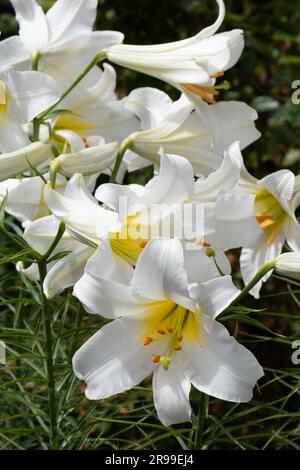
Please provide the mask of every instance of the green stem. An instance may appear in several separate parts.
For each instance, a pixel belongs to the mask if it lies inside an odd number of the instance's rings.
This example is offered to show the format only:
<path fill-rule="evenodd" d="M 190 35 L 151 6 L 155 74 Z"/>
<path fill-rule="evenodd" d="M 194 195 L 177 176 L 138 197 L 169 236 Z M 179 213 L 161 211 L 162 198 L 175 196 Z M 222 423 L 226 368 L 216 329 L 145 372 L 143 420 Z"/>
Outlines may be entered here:
<path fill-rule="evenodd" d="M 24 248 L 28 248 L 28 246 L 24 240 L 24 243 L 22 239 L 19 240 L 15 235 L 7 231 L 1 223 L 0 226 L 0 234 L 2 234 L 5 238 L 11 242 L 13 246 L 20 250 L 24 250 Z"/>
<path fill-rule="evenodd" d="M 51 188 L 55 190 L 57 175 L 58 172 L 61 165 L 61 161 L 57 158 L 53 160 L 50 166 L 50 180 Z"/>
<path fill-rule="evenodd" d="M 35 142 L 39 141 L 40 127 L 40 121 L 36 118 L 34 118 L 33 121 L 33 133 L 32 138 L 33 142 Z"/>
<path fill-rule="evenodd" d="M 47 252 L 43 255 L 42 260 L 43 262 L 44 260 L 47 264 L 48 259 L 52 254 L 55 249 L 59 243 L 64 234 L 66 227 L 64 222 L 62 221 L 61 221 L 56 235 L 55 238 Z"/>
<path fill-rule="evenodd" d="M 62 102 L 71 92 L 83 79 L 98 62 L 105 59 L 106 55 L 106 51 L 100 51 L 93 59 L 90 63 L 86 68 L 77 78 L 71 85 L 61 96 L 56 102 L 44 111 L 37 117 L 38 121 L 42 121 L 43 120 Z"/>
<path fill-rule="evenodd" d="M 43 320 L 46 342 L 46 363 L 47 375 L 48 393 L 49 407 L 50 429 L 50 445 L 51 449 L 55 449 L 57 444 L 57 423 L 56 400 L 55 381 L 54 370 L 53 347 L 52 333 L 51 316 L 50 304 L 43 291 L 43 283 L 47 273 L 47 263 L 43 258 L 38 264 L 40 276 L 41 292 L 43 308 L 42 307 L 43 316 Z"/>
<path fill-rule="evenodd" d="M 109 183 L 115 183 L 121 164 L 123 160 L 123 158 L 127 150 L 131 148 L 132 142 L 133 141 L 129 140 L 127 142 L 126 140 L 120 149 L 120 150 L 116 159 L 116 161 L 110 177 Z"/>
<path fill-rule="evenodd" d="M 204 425 L 205 421 L 206 413 L 206 398 L 204 393 L 200 392 L 197 418 L 195 434 L 194 446 L 194 450 L 201 450 L 203 438 Z"/>
<path fill-rule="evenodd" d="M 240 293 L 229 306 L 229 307 L 240 302 L 259 281 L 271 270 L 275 268 L 276 259 L 274 259 L 270 261 L 261 266 L 255 275 L 249 283 L 242 289 Z"/>
<path fill-rule="evenodd" d="M 41 292 L 42 304 L 43 321 L 46 343 L 46 364 L 48 388 L 49 411 L 50 425 L 50 445 L 51 449 L 55 449 L 57 444 L 57 422 L 56 399 L 54 368 L 53 345 L 50 303 L 43 291 L 43 286 L 45 278 L 47 274 L 47 263 L 49 258 L 59 243 L 65 231 L 65 223 L 61 221 L 55 238 L 47 252 L 41 257 L 37 259 L 38 268 L 39 268 Z"/>

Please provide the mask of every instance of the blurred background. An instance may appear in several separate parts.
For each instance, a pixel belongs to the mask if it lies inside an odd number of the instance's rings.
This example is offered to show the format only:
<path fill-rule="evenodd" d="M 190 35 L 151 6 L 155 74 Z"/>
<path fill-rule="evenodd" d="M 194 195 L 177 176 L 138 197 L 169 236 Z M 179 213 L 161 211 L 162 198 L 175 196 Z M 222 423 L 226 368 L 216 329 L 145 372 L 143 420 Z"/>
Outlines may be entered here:
<path fill-rule="evenodd" d="M 300 0 L 289 2 L 285 0 L 226 0 L 227 17 L 220 31 L 238 28 L 245 30 L 246 47 L 237 65 L 226 73 L 226 79 L 230 81 L 231 89 L 223 94 L 220 99 L 233 99 L 242 100 L 256 108 L 260 116 L 257 125 L 264 136 L 244 152 L 250 170 L 254 170 L 257 176 L 283 167 L 290 167 L 297 172 L 300 159 L 300 107 L 291 102 L 292 82 L 300 78 Z M 215 20 L 217 13 L 217 6 L 215 0 L 99 0 L 98 15 L 96 29 L 111 29 L 123 31 L 126 43 L 149 44 L 173 41 L 187 37 L 194 34 Z M 157 80 L 131 71 L 119 68 L 118 83 L 120 97 L 138 86 L 155 86 L 168 92 L 174 99 L 177 91 Z M 0 29 L 3 38 L 16 34 L 18 29 L 9 0 L 0 0 Z M 38 2 L 46 9 L 52 5 L 53 1 L 42 0 Z"/>

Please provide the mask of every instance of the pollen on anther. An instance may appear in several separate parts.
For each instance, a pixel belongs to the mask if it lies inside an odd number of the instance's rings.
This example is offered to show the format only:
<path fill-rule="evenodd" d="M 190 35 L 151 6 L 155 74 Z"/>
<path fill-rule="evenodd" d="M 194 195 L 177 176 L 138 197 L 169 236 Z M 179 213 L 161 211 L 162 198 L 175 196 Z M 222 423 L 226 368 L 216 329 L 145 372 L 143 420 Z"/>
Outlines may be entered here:
<path fill-rule="evenodd" d="M 143 343 L 146 347 L 148 345 L 152 342 L 153 342 L 153 338 L 151 337 L 145 337 L 143 341 Z"/>
<path fill-rule="evenodd" d="M 146 244 L 147 246 L 147 241 L 144 241 L 140 243 L 140 248 L 143 248 L 141 249 L 145 248 Z"/>
<path fill-rule="evenodd" d="M 177 345 L 173 348 L 177 351 L 180 351 L 182 348 L 183 347 L 179 344 L 175 344 Z"/>
<path fill-rule="evenodd" d="M 162 335 L 165 335 L 166 333 L 167 332 L 163 329 L 159 328 L 158 330 L 157 328 L 157 332 Z"/>
<path fill-rule="evenodd" d="M 152 357 L 152 361 L 153 363 L 157 363 L 160 362 L 161 357 L 162 356 L 158 355 L 153 354 Z"/>
<path fill-rule="evenodd" d="M 204 247 L 209 247 L 212 245 L 210 243 L 206 242 L 198 242 L 198 245 Z"/>
<path fill-rule="evenodd" d="M 224 76 L 224 72 L 218 72 L 218 73 L 211 75 L 210 78 L 218 78 Z"/>
<path fill-rule="evenodd" d="M 178 342 L 179 341 L 182 341 L 183 337 L 183 335 L 181 335 L 177 337 Z"/>
<path fill-rule="evenodd" d="M 167 328 L 168 332 L 171 333 L 174 331 L 173 328 L 169 327 L 171 328 Z"/>

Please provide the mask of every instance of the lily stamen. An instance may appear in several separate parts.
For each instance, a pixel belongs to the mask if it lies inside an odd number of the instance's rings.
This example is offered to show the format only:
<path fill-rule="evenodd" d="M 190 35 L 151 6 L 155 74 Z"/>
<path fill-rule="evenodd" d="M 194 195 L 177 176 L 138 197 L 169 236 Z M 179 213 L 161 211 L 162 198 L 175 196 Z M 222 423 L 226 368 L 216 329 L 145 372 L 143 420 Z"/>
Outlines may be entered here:
<path fill-rule="evenodd" d="M 143 341 L 144 346 L 146 346 L 153 342 L 153 338 L 151 337 L 145 337 Z"/>
<path fill-rule="evenodd" d="M 161 335 L 165 335 L 167 332 L 165 330 L 161 329 L 157 329 L 157 332 Z"/>
<path fill-rule="evenodd" d="M 210 104 L 217 104 L 217 101 L 212 97 L 214 96 L 218 96 L 220 92 L 216 90 L 212 87 L 202 86 L 190 84 L 184 84 L 183 83 L 182 88 L 201 97 L 202 99 Z"/>
<path fill-rule="evenodd" d="M 152 357 L 152 361 L 153 363 L 157 363 L 160 362 L 161 356 L 156 354 L 153 354 Z"/>

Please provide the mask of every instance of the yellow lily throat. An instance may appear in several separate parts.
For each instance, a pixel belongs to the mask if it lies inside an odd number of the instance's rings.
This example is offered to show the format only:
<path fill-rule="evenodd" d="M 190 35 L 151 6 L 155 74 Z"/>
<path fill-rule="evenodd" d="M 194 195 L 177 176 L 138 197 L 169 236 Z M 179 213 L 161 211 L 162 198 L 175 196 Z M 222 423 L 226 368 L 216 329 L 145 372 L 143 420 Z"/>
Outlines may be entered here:
<path fill-rule="evenodd" d="M 267 189 L 261 189 L 256 192 L 255 205 L 255 212 L 256 218 L 260 225 L 261 230 L 268 234 L 267 244 L 270 245 L 273 243 L 279 230 L 287 215 L 287 214 L 281 205 L 278 201 Z"/>
<path fill-rule="evenodd" d="M 135 219 L 138 214 L 132 216 L 128 216 L 126 219 L 122 229 L 120 232 L 112 232 L 109 234 L 110 244 L 113 252 L 118 255 L 129 263 L 135 265 L 139 256 L 147 244 L 148 240 L 146 240 L 138 236 L 139 232 L 139 224 L 135 224 Z M 133 233 L 137 236 L 133 238 L 132 235 Z"/>
<path fill-rule="evenodd" d="M 93 126 L 89 124 L 86 117 L 83 117 L 76 113 L 76 111 L 72 110 L 73 114 L 67 113 L 59 116 L 55 123 L 52 133 L 51 139 L 55 144 L 60 154 L 65 153 L 66 149 L 69 151 L 71 150 L 69 143 L 60 135 L 55 131 L 69 130 L 81 136 L 86 148 L 88 148 L 87 139 L 83 134 L 92 134 Z"/>
<path fill-rule="evenodd" d="M 147 327 L 142 337 L 143 345 L 146 347 L 155 341 L 159 346 L 159 343 L 164 342 L 164 354 L 158 354 L 155 353 L 150 356 L 153 363 L 158 363 L 162 366 L 164 370 L 168 370 L 170 364 L 172 360 L 173 355 L 180 353 L 184 346 L 184 341 L 200 341 L 200 335 L 198 321 L 199 311 L 193 312 L 168 300 L 157 302 L 153 302 L 146 304 L 151 308 L 146 318 Z"/>
<path fill-rule="evenodd" d="M 9 97 L 5 83 L 1 80 L 0 81 L 0 115 L 3 119 L 6 115 L 7 113 L 7 107 L 9 99 Z"/>

